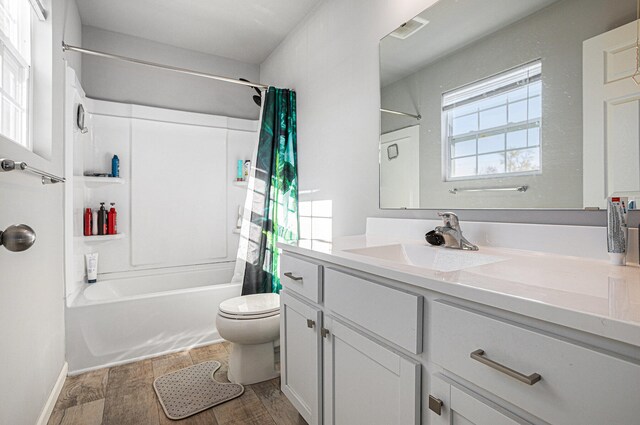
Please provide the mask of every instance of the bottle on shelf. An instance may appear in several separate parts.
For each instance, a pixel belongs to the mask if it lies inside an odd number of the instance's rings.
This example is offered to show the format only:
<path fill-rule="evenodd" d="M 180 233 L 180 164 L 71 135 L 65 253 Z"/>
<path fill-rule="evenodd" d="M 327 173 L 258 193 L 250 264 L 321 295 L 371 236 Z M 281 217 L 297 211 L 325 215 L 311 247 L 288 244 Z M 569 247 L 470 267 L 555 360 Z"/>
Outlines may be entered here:
<path fill-rule="evenodd" d="M 98 235 L 98 211 L 96 210 L 95 209 L 92 213 L 92 228 L 91 235 Z"/>
<path fill-rule="evenodd" d="M 111 172 L 112 177 L 116 178 L 120 177 L 119 174 L 119 157 L 116 155 L 114 155 L 112 159 L 112 174 Z"/>
<path fill-rule="evenodd" d="M 83 232 L 84 236 L 90 236 L 92 235 L 93 223 L 93 214 L 91 208 L 87 208 L 85 209 L 84 220 L 84 228 Z"/>
<path fill-rule="evenodd" d="M 115 203 L 111 202 L 113 203 L 110 203 L 111 207 L 108 213 L 107 224 L 107 234 L 112 235 L 118 234 L 117 233 L 117 213 L 115 207 Z"/>
<path fill-rule="evenodd" d="M 99 203 L 101 204 L 100 208 L 98 212 L 98 235 L 106 235 L 107 233 L 107 227 L 108 213 L 104 206 L 104 202 Z"/>

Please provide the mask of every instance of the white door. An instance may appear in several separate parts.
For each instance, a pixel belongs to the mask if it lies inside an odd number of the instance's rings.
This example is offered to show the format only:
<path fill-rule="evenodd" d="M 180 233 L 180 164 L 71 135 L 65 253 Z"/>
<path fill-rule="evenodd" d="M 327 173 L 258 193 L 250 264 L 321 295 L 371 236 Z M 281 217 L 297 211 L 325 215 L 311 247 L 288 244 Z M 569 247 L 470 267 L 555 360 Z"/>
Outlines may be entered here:
<path fill-rule="evenodd" d="M 527 423 L 504 409 L 488 401 L 477 395 L 452 385 L 441 379 L 436 375 L 432 381 L 431 395 L 425 398 L 429 412 L 429 424 L 434 425 L 521 425 Z M 441 402 L 440 412 L 437 411 L 437 401 Z M 434 401 L 436 406 L 432 408 Z"/>
<path fill-rule="evenodd" d="M 64 256 L 63 183 L 43 185 L 38 176 L 22 171 L 0 172 L 0 232 L 13 224 L 26 224 L 33 228 L 36 234 L 35 244 L 28 250 L 21 252 L 11 252 L 0 246 L 0 395 L 0 424 L 34 424 L 63 367 L 65 357 L 64 334 Z M 54 112 L 55 124 L 51 119 L 40 116 L 40 122 L 34 114 L 34 142 L 51 141 L 50 152 L 35 153 L 0 135 L 0 158 L 25 162 L 29 165 L 59 176 L 63 176 L 62 131 L 52 133 L 52 129 L 63 123 L 62 103 L 55 102 Z"/>
<path fill-rule="evenodd" d="M 325 317 L 325 328 L 329 331 L 323 340 L 324 358 L 323 386 L 324 390 L 324 425 L 381 425 L 400 424 L 405 425 L 420 424 L 420 365 L 379 344 L 330 317 Z"/>
<path fill-rule="evenodd" d="M 321 395 L 321 384 L 320 380 L 321 366 L 321 354 L 319 330 L 321 325 L 321 311 L 305 303 L 290 295 L 285 291 L 281 291 L 280 329 L 281 343 L 281 388 L 283 392 L 309 425 L 317 425 L 322 423 L 320 417 Z"/>
<path fill-rule="evenodd" d="M 419 125 L 413 126 L 383 134 L 380 143 L 380 208 L 420 208 L 419 155 Z"/>
<path fill-rule="evenodd" d="M 583 128 L 584 132 L 583 163 L 583 201 L 585 207 L 606 207 L 606 198 L 613 195 L 635 197 L 640 196 L 640 86 L 631 78 L 636 70 L 636 49 L 637 23 L 633 22 L 585 41 L 583 45 Z"/>

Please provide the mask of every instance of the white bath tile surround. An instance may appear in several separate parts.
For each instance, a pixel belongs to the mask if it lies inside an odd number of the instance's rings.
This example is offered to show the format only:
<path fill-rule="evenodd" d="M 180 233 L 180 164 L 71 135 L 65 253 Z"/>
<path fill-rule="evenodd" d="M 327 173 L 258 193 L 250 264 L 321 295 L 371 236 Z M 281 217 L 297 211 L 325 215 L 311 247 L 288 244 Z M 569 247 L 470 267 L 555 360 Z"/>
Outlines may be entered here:
<path fill-rule="evenodd" d="M 244 201 L 246 188 L 234 185 L 237 160 L 250 159 L 257 142 L 257 121 L 254 121 L 83 98 L 88 117 L 89 133 L 83 134 L 75 128 L 70 131 L 68 143 L 73 143 L 73 167 L 68 168 L 76 177 L 85 171 L 110 172 L 112 155 L 117 154 L 120 159 L 120 174 L 124 184 L 87 185 L 79 177 L 69 188 L 73 187 L 73 254 L 68 262 L 67 300 L 70 305 L 85 283 L 84 253 L 99 252 L 98 273 L 100 279 L 134 276 L 136 271 L 176 266 L 185 271 L 196 265 L 234 261 L 239 236 L 232 231 L 236 224 L 238 208 Z M 89 242 L 82 236 L 82 215 L 85 207 L 98 208 L 100 202 L 115 202 L 118 213 L 118 232 L 125 235 L 121 240 Z M 69 100 L 67 107 L 70 114 L 75 114 L 81 91 L 70 71 L 69 76 Z M 162 157 L 150 165 L 145 155 L 137 150 L 142 148 L 158 152 Z M 142 126 L 146 132 L 162 127 L 168 127 L 154 135 L 140 133 Z M 158 229 L 152 249 L 145 245 L 154 238 L 154 229 Z M 213 149 L 205 156 L 197 145 Z M 194 241 L 201 241 L 202 249 L 190 248 Z M 181 224 L 186 222 L 194 224 L 186 232 Z M 168 255 L 177 249 L 181 252 L 181 256 Z M 172 196 L 168 191 L 171 186 L 175 189 Z M 153 170 L 141 170 L 151 165 Z M 145 194 L 136 197 L 134 192 Z"/>

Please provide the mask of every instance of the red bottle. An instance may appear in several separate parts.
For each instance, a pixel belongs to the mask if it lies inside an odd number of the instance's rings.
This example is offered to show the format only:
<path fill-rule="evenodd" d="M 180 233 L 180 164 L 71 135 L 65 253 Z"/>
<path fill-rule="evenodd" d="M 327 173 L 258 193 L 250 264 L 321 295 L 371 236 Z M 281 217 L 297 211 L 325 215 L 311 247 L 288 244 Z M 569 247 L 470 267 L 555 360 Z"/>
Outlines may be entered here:
<path fill-rule="evenodd" d="M 110 203 L 111 207 L 108 214 L 107 230 L 107 234 L 112 235 L 118 234 L 117 233 L 117 213 L 115 207 L 115 203 Z"/>
<path fill-rule="evenodd" d="M 92 234 L 93 219 L 92 212 L 91 208 L 86 208 L 84 216 L 84 236 L 91 236 Z"/>

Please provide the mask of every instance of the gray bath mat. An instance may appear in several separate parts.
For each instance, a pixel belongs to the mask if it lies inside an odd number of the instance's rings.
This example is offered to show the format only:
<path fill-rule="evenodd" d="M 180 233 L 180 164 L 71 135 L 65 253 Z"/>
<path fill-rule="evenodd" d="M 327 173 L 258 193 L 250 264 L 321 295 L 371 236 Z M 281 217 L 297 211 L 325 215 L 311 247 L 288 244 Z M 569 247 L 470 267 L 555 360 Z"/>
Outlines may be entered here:
<path fill-rule="evenodd" d="M 215 380 L 213 376 L 214 372 L 221 367 L 218 361 L 208 361 L 173 372 L 159 377 L 154 381 L 153 385 L 160 402 L 167 417 L 174 420 L 182 419 L 240 396 L 244 393 L 244 388 L 241 384 L 222 383 Z"/>

